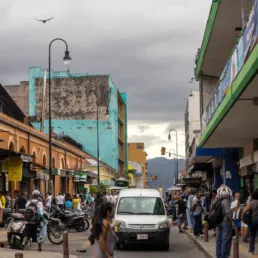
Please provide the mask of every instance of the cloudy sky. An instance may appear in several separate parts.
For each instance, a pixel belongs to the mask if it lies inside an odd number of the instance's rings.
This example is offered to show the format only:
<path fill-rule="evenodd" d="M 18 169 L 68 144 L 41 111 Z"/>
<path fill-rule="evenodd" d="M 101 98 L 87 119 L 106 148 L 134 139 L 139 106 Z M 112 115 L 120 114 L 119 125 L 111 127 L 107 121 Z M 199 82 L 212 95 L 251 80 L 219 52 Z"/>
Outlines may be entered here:
<path fill-rule="evenodd" d="M 173 127 L 179 131 L 179 154 L 184 155 L 184 113 L 187 97 L 192 89 L 196 89 L 198 84 L 189 84 L 190 80 L 193 76 L 194 61 L 196 52 L 201 43 L 203 34 L 209 11 L 211 0 L 110 0 L 106 1 L 102 0 L 46 0 L 42 1 L 34 0 L 0 0 L 0 7 L 0 51 L 1 55 L 0 70 L 0 81 L 3 85 L 10 84 L 17 84 L 23 80 L 28 80 L 28 66 L 35 66 L 47 67 L 48 45 L 51 40 L 57 37 L 63 38 L 68 42 L 72 58 L 71 72 L 87 72 L 91 74 L 111 74 L 114 83 L 120 91 L 128 93 L 129 141 L 144 141 L 150 158 L 160 156 L 160 147 L 164 146 L 168 149 L 175 149 L 175 141 L 169 143 L 167 140 L 168 130 Z M 61 42 L 57 42 L 52 48 L 52 68 L 56 70 L 65 70 L 62 60 L 64 47 Z M 33 19 L 45 19 L 53 16 L 55 18 L 45 25 Z"/>

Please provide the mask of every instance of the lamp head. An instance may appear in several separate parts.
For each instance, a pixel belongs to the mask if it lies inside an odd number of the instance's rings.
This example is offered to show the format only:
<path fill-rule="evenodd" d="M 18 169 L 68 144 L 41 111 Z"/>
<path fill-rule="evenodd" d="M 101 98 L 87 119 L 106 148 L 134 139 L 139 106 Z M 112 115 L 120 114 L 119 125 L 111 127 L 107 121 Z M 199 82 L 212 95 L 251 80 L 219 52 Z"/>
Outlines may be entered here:
<path fill-rule="evenodd" d="M 168 138 L 169 142 L 171 140 L 171 136 L 169 132 Z"/>
<path fill-rule="evenodd" d="M 72 59 L 71 58 L 69 54 L 69 52 L 67 49 L 65 52 L 65 55 L 63 59 L 65 65 L 68 66 L 70 65 Z"/>

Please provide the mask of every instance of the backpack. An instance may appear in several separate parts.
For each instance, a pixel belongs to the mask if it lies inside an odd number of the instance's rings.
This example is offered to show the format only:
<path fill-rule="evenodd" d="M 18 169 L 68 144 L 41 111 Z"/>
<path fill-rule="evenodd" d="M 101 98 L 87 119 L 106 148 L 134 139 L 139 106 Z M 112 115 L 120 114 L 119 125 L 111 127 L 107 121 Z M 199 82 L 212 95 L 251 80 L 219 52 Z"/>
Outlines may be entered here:
<path fill-rule="evenodd" d="M 37 210 L 37 203 L 39 202 L 31 202 L 26 209 L 25 213 L 25 217 L 24 215 L 26 221 L 28 222 L 32 222 L 34 223 L 36 222 L 38 218 L 37 213 L 38 215 Z"/>
<path fill-rule="evenodd" d="M 225 212 L 224 212 L 221 200 L 217 200 L 213 205 L 212 207 L 209 215 L 207 215 L 206 220 L 207 222 L 208 220 L 209 228 L 209 229 L 213 229 L 215 228 L 222 223 L 223 220 L 225 215 Z"/>

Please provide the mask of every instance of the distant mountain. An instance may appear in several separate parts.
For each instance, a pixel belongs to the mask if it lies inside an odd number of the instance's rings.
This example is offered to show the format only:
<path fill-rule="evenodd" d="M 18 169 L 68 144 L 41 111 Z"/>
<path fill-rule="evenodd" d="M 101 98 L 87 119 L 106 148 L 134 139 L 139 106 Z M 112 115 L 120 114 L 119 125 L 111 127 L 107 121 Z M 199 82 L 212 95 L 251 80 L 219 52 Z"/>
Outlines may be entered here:
<path fill-rule="evenodd" d="M 156 188 L 156 184 L 158 185 L 162 185 L 163 189 L 166 189 L 172 186 L 174 182 L 174 178 L 176 171 L 176 164 L 175 166 L 176 159 L 168 159 L 161 157 L 158 158 L 150 159 L 146 162 L 148 162 L 148 177 L 151 176 L 157 176 L 157 180 L 154 184 L 154 182 L 150 183 L 150 187 L 152 188 Z M 178 159 L 178 162 L 179 172 L 185 168 L 185 160 L 183 159 Z"/>

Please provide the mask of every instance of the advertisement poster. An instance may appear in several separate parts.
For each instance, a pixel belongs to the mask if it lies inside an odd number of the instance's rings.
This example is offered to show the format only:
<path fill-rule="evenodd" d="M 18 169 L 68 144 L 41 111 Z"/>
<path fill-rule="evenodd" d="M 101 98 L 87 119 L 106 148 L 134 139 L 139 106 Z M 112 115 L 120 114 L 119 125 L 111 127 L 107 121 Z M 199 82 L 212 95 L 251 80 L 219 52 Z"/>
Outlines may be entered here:
<path fill-rule="evenodd" d="M 230 59 L 225 67 L 223 72 L 221 76 L 221 81 L 219 87 L 220 87 L 221 99 L 219 103 L 221 102 L 227 90 L 230 85 L 231 69 L 231 59 Z"/>
<path fill-rule="evenodd" d="M 22 171 L 23 163 L 20 157 L 10 157 L 8 163 L 8 177 L 9 181 L 15 181 L 17 182 L 22 181 Z"/>
<path fill-rule="evenodd" d="M 245 34 L 243 34 L 243 35 L 239 41 L 237 47 L 237 74 L 239 73 L 241 69 L 244 64 L 244 40 Z"/>
<path fill-rule="evenodd" d="M 246 25 L 244 41 L 244 55 L 246 59 L 248 57 L 253 46 L 255 41 L 256 41 L 256 30 L 255 32 L 256 24 L 255 19 L 256 15 L 257 1 L 255 5 L 253 8 L 251 13 L 250 14 L 248 23 Z"/>

